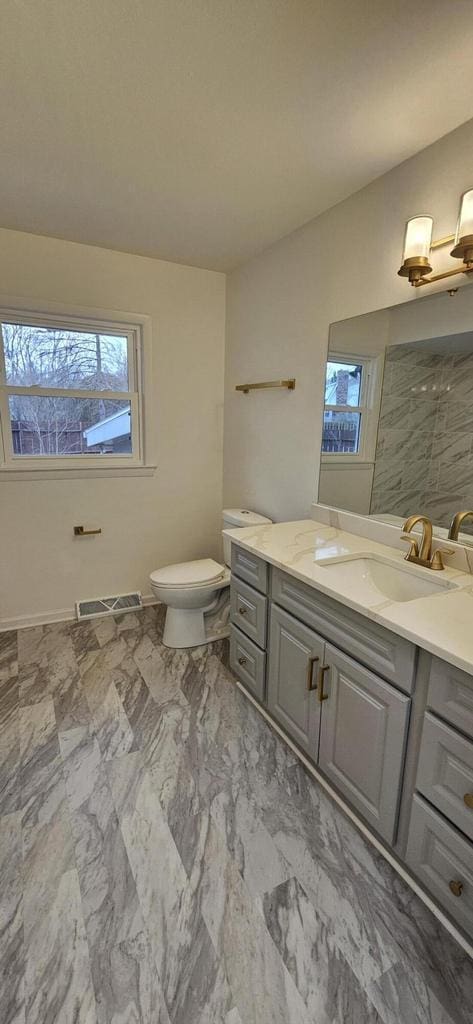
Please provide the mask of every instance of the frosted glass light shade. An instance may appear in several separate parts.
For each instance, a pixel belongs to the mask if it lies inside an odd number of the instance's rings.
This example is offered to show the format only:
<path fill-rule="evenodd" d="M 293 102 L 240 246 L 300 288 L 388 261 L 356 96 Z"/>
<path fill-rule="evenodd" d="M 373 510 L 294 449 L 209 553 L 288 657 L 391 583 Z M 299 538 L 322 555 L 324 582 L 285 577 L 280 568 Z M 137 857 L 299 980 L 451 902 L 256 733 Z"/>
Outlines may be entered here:
<path fill-rule="evenodd" d="M 422 215 L 411 219 L 407 222 L 405 234 L 403 258 L 404 261 L 418 258 L 429 259 L 433 227 L 433 218 L 426 215 Z"/>
<path fill-rule="evenodd" d="M 473 235 L 473 188 L 462 195 L 456 235 L 455 244 L 458 244 L 461 238 Z"/>

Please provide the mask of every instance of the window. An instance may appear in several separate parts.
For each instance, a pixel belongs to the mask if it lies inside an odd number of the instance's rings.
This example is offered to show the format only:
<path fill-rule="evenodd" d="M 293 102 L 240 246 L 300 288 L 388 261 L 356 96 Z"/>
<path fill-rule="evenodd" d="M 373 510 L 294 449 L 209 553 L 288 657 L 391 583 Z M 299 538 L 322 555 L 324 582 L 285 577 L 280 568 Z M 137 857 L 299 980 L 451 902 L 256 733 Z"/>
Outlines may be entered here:
<path fill-rule="evenodd" d="M 331 354 L 326 366 L 324 410 L 322 438 L 322 455 L 329 458 L 368 458 L 370 454 L 370 417 L 374 378 L 375 360 L 365 357 L 339 355 Z"/>
<path fill-rule="evenodd" d="M 60 468 L 140 464 L 142 457 L 141 442 L 140 327 L 102 322 L 87 322 L 77 318 L 56 319 L 39 315 L 33 316 L 0 310 L 0 410 L 4 468 Z"/>

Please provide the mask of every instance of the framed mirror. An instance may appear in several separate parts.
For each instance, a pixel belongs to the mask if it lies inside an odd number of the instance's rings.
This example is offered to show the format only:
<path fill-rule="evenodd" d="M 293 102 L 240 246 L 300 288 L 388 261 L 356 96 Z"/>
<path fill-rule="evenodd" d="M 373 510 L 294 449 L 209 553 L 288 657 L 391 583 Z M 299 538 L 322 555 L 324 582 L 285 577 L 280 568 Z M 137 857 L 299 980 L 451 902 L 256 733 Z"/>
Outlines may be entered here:
<path fill-rule="evenodd" d="M 453 516 L 460 510 L 472 510 L 472 516 L 463 520 L 459 540 L 473 544 L 473 287 L 467 283 L 453 293 L 437 293 L 330 325 L 326 368 L 319 492 L 319 502 L 400 525 L 412 513 L 423 513 L 432 520 L 437 535 L 447 536 Z"/>

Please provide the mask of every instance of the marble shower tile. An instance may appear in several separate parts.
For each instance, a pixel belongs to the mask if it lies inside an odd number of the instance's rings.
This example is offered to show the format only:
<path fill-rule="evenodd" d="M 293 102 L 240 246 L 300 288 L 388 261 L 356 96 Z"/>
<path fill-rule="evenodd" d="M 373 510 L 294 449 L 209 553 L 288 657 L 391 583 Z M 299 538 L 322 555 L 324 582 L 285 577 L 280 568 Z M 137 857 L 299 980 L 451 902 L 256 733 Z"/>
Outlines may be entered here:
<path fill-rule="evenodd" d="M 443 432 L 440 434 L 435 434 L 432 439 L 431 458 L 440 463 L 446 463 L 457 462 L 469 456 L 471 452 L 471 444 L 473 435 L 461 435 L 451 432 Z"/>
<path fill-rule="evenodd" d="M 296 878 L 291 878 L 263 897 L 263 912 L 268 930 L 308 1009 L 311 1019 L 321 1024 L 327 1024 L 347 1020 L 361 1024 L 381 1024 L 381 1018 L 338 948 L 333 927 L 324 923 Z"/>
<path fill-rule="evenodd" d="M 471 402 L 461 402 L 456 400 L 456 398 L 449 396 L 448 398 L 444 397 L 442 401 L 446 412 L 446 428 L 449 433 L 464 433 L 471 436 L 473 433 L 473 407 Z"/>
<path fill-rule="evenodd" d="M 0 818 L 0 877 L 1 881 L 0 894 L 0 1018 L 3 1024 L 24 1024 L 25 1018 L 23 980 L 24 955 L 23 942 L 23 888 L 22 869 L 21 816 L 18 812 Z"/>
<path fill-rule="evenodd" d="M 439 470 L 438 486 L 440 492 L 455 492 L 464 494 L 473 493 L 473 458 L 469 456 L 462 459 L 457 459 L 453 461 L 441 463 Z"/>
<path fill-rule="evenodd" d="M 411 400 L 409 398 L 401 397 L 385 394 L 382 399 L 379 420 L 379 427 L 382 429 L 399 428 L 402 424 L 407 422 L 410 410 L 410 404 Z"/>
<path fill-rule="evenodd" d="M 102 762 L 96 738 L 86 729 L 71 730 L 60 737 L 66 777 L 66 787 L 71 810 L 72 828 L 85 924 L 91 961 L 98 1024 L 108 1024 L 120 1019 L 128 1019 L 144 1024 L 153 1024 L 157 1020 L 167 1022 L 167 1012 L 152 954 L 151 945 L 144 924 L 131 871 L 109 785 L 105 766 Z"/>
<path fill-rule="evenodd" d="M 409 414 L 407 421 L 410 431 L 429 435 L 428 444 L 434 432 L 438 413 L 439 402 L 438 398 L 432 400 L 424 398 L 413 398 L 410 402 Z"/>
<path fill-rule="evenodd" d="M 430 400 L 433 393 L 432 389 L 439 383 L 439 372 L 435 366 L 426 366 L 418 365 L 414 368 L 408 363 L 397 363 L 393 362 L 390 366 L 389 385 L 390 394 L 395 395 Z"/>

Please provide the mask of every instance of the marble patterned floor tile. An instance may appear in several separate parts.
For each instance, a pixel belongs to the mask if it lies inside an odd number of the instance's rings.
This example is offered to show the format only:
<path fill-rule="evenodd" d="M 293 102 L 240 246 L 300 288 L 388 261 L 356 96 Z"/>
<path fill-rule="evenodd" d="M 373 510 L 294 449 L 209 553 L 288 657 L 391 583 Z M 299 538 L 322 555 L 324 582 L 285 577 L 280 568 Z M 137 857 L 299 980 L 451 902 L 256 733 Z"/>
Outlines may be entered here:
<path fill-rule="evenodd" d="M 134 742 L 133 732 L 114 684 L 114 673 L 126 656 L 126 646 L 122 640 L 116 640 L 102 649 L 88 651 L 83 661 L 80 662 L 81 685 L 90 710 L 94 728 L 102 755 L 106 759 L 116 757 L 127 753 L 132 749 Z"/>
<path fill-rule="evenodd" d="M 231 1004 L 231 996 L 222 966 L 217 957 L 200 910 L 157 796 L 146 773 L 136 791 L 135 806 L 121 817 L 121 827 L 143 914 L 149 933 L 157 968 L 169 1013 L 174 1024 L 184 1024 L 192 1017 L 192 1021 L 213 1024 L 221 1020 Z"/>
<path fill-rule="evenodd" d="M 35 881 L 25 887 L 24 902 L 25 942 L 25 986 L 26 1024 L 59 1024 L 96 1024 L 97 1020 L 89 953 L 83 918 L 78 876 L 76 870 L 69 870 L 59 878 L 55 887 L 50 889 L 48 901 L 43 903 L 40 914 L 33 892 Z"/>
<path fill-rule="evenodd" d="M 8 687 L 8 704 L 11 697 L 16 699 L 15 706 L 8 706 L 8 713 L 4 707 L 4 719 L 0 724 L 0 816 L 12 813 L 20 808 L 21 804 L 20 777 L 20 752 L 18 695 L 18 686 L 14 681 L 10 683 L 4 683 L 2 688 Z"/>
<path fill-rule="evenodd" d="M 19 631 L 18 648 L 18 668 L 20 688 L 20 706 L 27 706 L 44 700 L 49 697 L 53 699 L 58 726 L 64 729 L 89 722 L 90 714 L 80 686 L 79 672 L 68 623 L 57 624 L 34 627 Z"/>
<path fill-rule="evenodd" d="M 0 632 L 0 684 L 18 674 L 18 644 L 16 631 Z"/>
<path fill-rule="evenodd" d="M 311 1024 L 313 1020 L 294 982 L 272 940 L 263 919 L 212 821 L 204 831 L 201 855 L 195 866 L 195 873 L 198 877 L 202 912 L 215 948 L 224 965 L 234 999 L 243 1020 L 248 1024 Z"/>
<path fill-rule="evenodd" d="M 380 1019 L 386 1024 L 396 1024 L 400 1021 L 409 1021 L 409 1024 L 466 1024 L 472 1007 L 465 1007 L 460 1017 L 452 1015 L 438 1000 L 434 992 L 426 985 L 424 976 L 411 970 L 407 971 L 403 965 L 400 963 L 395 965 L 370 986 L 369 994 L 380 1013 Z"/>
<path fill-rule="evenodd" d="M 225 1018 L 224 1024 L 242 1024 L 241 1018 L 237 1008 L 233 1007 L 230 1011 Z"/>
<path fill-rule="evenodd" d="M 321 920 L 313 904 L 296 878 L 292 878 L 266 893 L 263 899 L 263 911 L 268 930 L 308 1009 L 312 1019 L 320 1024 L 332 1024 L 349 1019 L 355 1024 L 380 1024 L 381 1019 L 373 1004 L 338 948 L 334 929 Z"/>
<path fill-rule="evenodd" d="M 85 926 L 91 960 L 98 1024 L 112 1024 L 115 1020 L 126 1019 L 151 1024 L 158 1019 L 165 1023 L 167 1012 L 161 987 L 154 963 L 150 941 L 146 931 L 106 772 L 96 737 L 86 729 L 72 730 L 60 736 L 72 825 Z"/>
<path fill-rule="evenodd" d="M 22 814 L 23 847 L 25 852 L 33 845 L 41 841 L 42 830 L 59 822 L 67 822 L 66 797 L 53 699 L 49 698 L 43 702 L 19 708 L 20 759 L 19 776 L 19 786 Z"/>
<path fill-rule="evenodd" d="M 0 1019 L 3 1024 L 24 1024 L 25 1018 L 23 979 L 24 951 L 23 942 L 23 889 L 22 864 L 21 813 L 13 813 L 0 818 Z"/>
<path fill-rule="evenodd" d="M 0 963 L 10 965 L 0 978 L 0 1022 L 10 1024 L 376 1024 L 467 1024 L 473 1002 L 473 966 L 466 954 L 343 813 L 238 688 L 228 666 L 228 642 L 173 652 L 161 645 L 165 608 L 150 607 L 109 618 L 25 629 L 0 643 Z"/>

